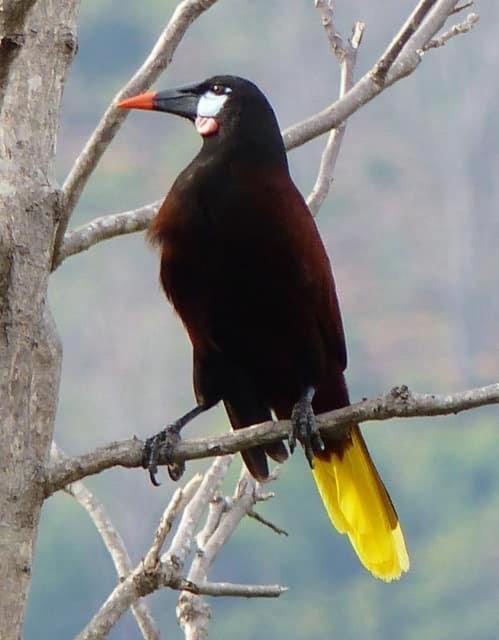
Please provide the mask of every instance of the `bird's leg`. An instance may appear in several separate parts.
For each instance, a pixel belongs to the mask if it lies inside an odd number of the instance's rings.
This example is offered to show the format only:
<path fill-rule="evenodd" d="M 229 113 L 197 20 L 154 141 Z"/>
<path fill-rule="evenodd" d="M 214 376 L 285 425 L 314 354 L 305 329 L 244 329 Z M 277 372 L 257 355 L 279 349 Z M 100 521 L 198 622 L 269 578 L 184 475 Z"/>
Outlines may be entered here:
<path fill-rule="evenodd" d="M 149 471 L 150 478 L 153 485 L 158 486 L 161 484 L 156 480 L 156 475 L 158 470 L 157 465 L 160 453 L 164 450 L 167 461 L 171 456 L 174 448 L 181 439 L 180 434 L 181 429 L 189 422 L 201 413 L 207 409 L 204 405 L 198 405 L 173 423 L 167 426 L 161 431 L 155 435 L 147 439 L 144 448 L 142 462 L 142 466 Z M 168 472 L 171 479 L 177 481 L 182 475 L 185 469 L 185 462 L 177 463 L 172 461 L 167 463 Z"/>
<path fill-rule="evenodd" d="M 312 404 L 312 400 L 316 390 L 312 387 L 308 387 L 302 397 L 296 403 L 293 408 L 291 416 L 291 421 L 292 425 L 289 437 L 289 445 L 291 453 L 293 453 L 297 439 L 301 442 L 307 459 L 311 468 L 313 467 L 313 458 L 316 453 L 321 453 L 324 449 L 324 444 L 317 429 Z"/>

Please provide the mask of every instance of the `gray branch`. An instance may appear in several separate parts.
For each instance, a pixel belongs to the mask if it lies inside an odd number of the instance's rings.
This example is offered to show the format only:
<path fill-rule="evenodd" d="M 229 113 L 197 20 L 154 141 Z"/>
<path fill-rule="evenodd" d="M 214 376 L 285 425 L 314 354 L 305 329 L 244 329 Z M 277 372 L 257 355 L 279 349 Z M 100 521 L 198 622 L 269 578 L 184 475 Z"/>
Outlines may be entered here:
<path fill-rule="evenodd" d="M 63 489 L 70 495 L 86 510 L 102 539 L 105 546 L 112 558 L 119 580 L 125 579 L 134 569 L 124 541 L 112 522 L 103 505 L 81 481 L 77 481 L 67 486 Z M 144 640 L 159 640 L 159 631 L 148 605 L 145 601 L 137 601 L 132 605 L 131 609 Z M 51 460 L 60 461 L 66 457 L 63 451 L 53 441 L 51 451 Z"/>
<path fill-rule="evenodd" d="M 419 28 L 429 13 L 439 0 L 421 0 L 393 40 L 376 65 L 372 75 L 375 82 L 381 86 L 384 84 L 387 75 L 403 48 Z M 450 12 L 448 11 L 445 17 L 446 19 Z"/>
<path fill-rule="evenodd" d="M 391 85 L 412 73 L 420 63 L 425 49 L 443 26 L 449 16 L 459 8 L 457 0 L 429 0 L 419 3 L 390 46 L 370 70 L 338 100 L 322 111 L 282 131 L 286 149 L 290 151 L 331 130 L 336 130 L 325 151 L 320 184 L 326 185 L 332 173 L 341 141 L 341 126 L 349 117 Z M 59 227 L 58 251 L 54 264 L 55 268 L 67 257 L 89 248 L 94 244 L 121 234 L 145 229 L 154 215 L 153 209 L 157 203 L 152 203 L 133 211 L 116 214 L 97 219 L 64 236 L 69 218 Z M 106 144 L 99 155 L 95 155 L 104 142 L 89 142 L 66 182 L 68 194 L 78 189 L 78 195 L 103 152 Z M 334 50 L 340 52 L 343 41 L 326 17 L 325 28 Z M 126 93 L 123 89 L 115 98 L 108 110 L 112 124 L 118 116 L 113 105 Z M 91 139 L 99 139 L 98 129 L 106 120 L 106 114 Z M 87 147 L 92 162 L 88 164 L 85 159 Z M 130 226 L 123 220 L 127 216 L 131 217 Z M 318 0 L 321 10 L 325 0 Z M 310 198 L 315 198 L 316 184 Z M 312 199 L 311 208 L 316 207 Z"/>
<path fill-rule="evenodd" d="M 444 25 L 449 15 L 457 4 L 457 0 L 437 0 L 433 9 L 418 29 L 405 45 L 393 64 L 390 65 L 389 70 L 383 82 L 379 81 L 378 65 L 383 62 L 383 55 L 378 61 L 352 88 L 346 95 L 322 111 L 285 130 L 283 135 L 287 150 L 296 148 L 336 127 L 389 86 L 413 72 L 421 61 L 421 51 L 424 47 Z M 386 60 L 382 67 L 386 66 Z"/>
<path fill-rule="evenodd" d="M 479 20 L 479 16 L 475 13 L 471 13 L 467 16 L 466 20 L 459 24 L 454 25 L 447 31 L 442 34 L 437 39 L 432 39 L 424 46 L 423 51 L 427 51 L 433 48 L 438 48 L 445 45 L 450 39 L 458 35 L 467 33 L 476 25 Z"/>
<path fill-rule="evenodd" d="M 351 39 L 346 44 L 336 31 L 332 18 L 333 14 L 332 8 L 323 0 L 316 0 L 316 6 L 320 9 L 323 24 L 334 52 L 339 61 L 341 73 L 339 95 L 340 99 L 353 87 L 353 73 L 357 58 L 357 54 L 362 38 L 365 26 L 362 22 L 356 22 L 353 27 Z M 314 186 L 307 199 L 307 204 L 313 216 L 317 215 L 330 189 L 337 160 L 346 129 L 347 122 L 345 121 L 329 134 L 328 140 L 322 155 L 318 175 Z"/>
<path fill-rule="evenodd" d="M 66 233 L 64 237 L 64 243 L 59 252 L 59 261 L 55 268 L 68 257 L 80 253 L 105 240 L 118 236 L 137 232 L 145 230 L 158 210 L 162 200 L 158 200 L 135 209 L 115 214 L 111 214 L 99 217 Z"/>
<path fill-rule="evenodd" d="M 143 597 L 162 587 L 169 587 L 174 589 L 199 588 L 181 577 L 182 569 L 193 539 L 195 529 L 209 501 L 220 485 L 229 467 L 231 458 L 227 457 L 215 460 L 201 481 L 195 476 L 188 485 L 174 495 L 161 519 L 151 547 L 144 560 L 117 585 L 92 619 L 75 640 L 103 640 L 123 614 Z M 158 556 L 160 549 L 159 539 L 164 543 L 165 529 L 169 530 L 174 519 L 184 506 L 183 514 L 176 534 L 167 553 L 160 560 Z"/>
<path fill-rule="evenodd" d="M 275 598 L 289 590 L 281 585 L 255 585 L 220 582 L 213 583 L 211 582 L 206 582 L 202 584 L 193 586 L 192 593 L 214 597 L 225 597 L 230 596 L 234 597 L 257 598 Z"/>
<path fill-rule="evenodd" d="M 430 394 L 412 393 L 404 386 L 394 388 L 387 394 L 376 398 L 359 402 L 346 407 L 317 416 L 317 423 L 322 433 L 342 435 L 352 425 L 370 420 L 379 421 L 395 418 L 402 418 L 456 414 L 462 411 L 499 403 L 499 383 L 450 394 Z M 86 454 L 53 465 L 47 470 L 44 481 L 44 490 L 46 497 L 61 489 L 67 484 L 116 466 L 131 468 L 141 468 L 144 442 L 136 438 L 127 441 L 115 442 Z M 175 462 L 224 455 L 237 452 L 256 445 L 287 439 L 290 428 L 290 421 L 283 420 L 274 422 L 269 422 L 221 435 L 199 439 L 182 440 L 174 449 L 173 456 Z M 167 460 L 160 457 L 159 464 L 166 464 Z"/>
<path fill-rule="evenodd" d="M 229 508 L 212 532 L 203 550 L 195 555 L 188 578 L 182 577 L 183 568 L 189 554 L 201 519 L 207 508 L 216 495 L 230 465 L 232 456 L 225 456 L 215 460 L 203 477 L 195 476 L 185 487 L 174 494 L 159 523 L 151 548 L 136 568 L 121 576 L 121 580 L 76 640 L 104 640 L 112 628 L 129 607 L 135 608 L 142 598 L 163 587 L 182 591 L 182 598 L 198 599 L 203 595 L 218 597 L 226 596 L 241 597 L 279 597 L 286 589 L 278 585 L 245 585 L 220 582 L 215 583 L 207 581 L 207 572 L 220 549 L 226 542 L 241 520 L 259 498 L 253 479 L 239 483 L 237 493 Z M 174 521 L 181 511 L 183 511 L 176 533 L 167 551 L 159 558 L 162 544 Z M 205 525 L 202 533 L 207 533 Z"/>
<path fill-rule="evenodd" d="M 60 261 L 60 251 L 71 215 L 90 176 L 127 116 L 127 110 L 119 110 L 115 107 L 119 101 L 131 95 L 142 92 L 150 86 L 169 65 L 177 47 L 192 23 L 204 12 L 215 4 L 217 0 L 183 0 L 176 8 L 168 24 L 160 36 L 148 57 L 134 75 L 114 97 L 72 168 L 63 186 L 63 209 L 56 236 L 53 262 L 56 267 Z"/>
<path fill-rule="evenodd" d="M 198 590 L 189 589 L 182 592 L 179 598 L 177 608 L 177 618 L 187 640 L 206 640 L 208 636 L 208 626 L 211 615 L 211 610 L 208 604 L 202 600 L 201 595 L 249 597 L 278 597 L 287 589 L 278 585 L 240 585 L 225 583 L 212 584 L 208 582 L 208 574 L 220 551 L 230 538 L 243 518 L 250 513 L 262 494 L 261 485 L 254 480 L 244 468 L 241 473 L 240 479 L 235 494 L 231 500 L 218 500 L 211 503 L 209 513 L 204 527 L 197 538 L 198 550 L 193 560 L 187 578 L 190 583 L 196 584 Z"/>

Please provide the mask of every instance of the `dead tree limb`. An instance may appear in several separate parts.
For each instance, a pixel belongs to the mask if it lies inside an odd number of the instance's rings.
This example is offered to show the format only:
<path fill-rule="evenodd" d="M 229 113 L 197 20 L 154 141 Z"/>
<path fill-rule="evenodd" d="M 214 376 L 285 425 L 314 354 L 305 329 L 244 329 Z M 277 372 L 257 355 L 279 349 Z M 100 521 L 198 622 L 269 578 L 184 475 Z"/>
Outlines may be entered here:
<path fill-rule="evenodd" d="M 353 404 L 347 407 L 326 413 L 317 417 L 317 424 L 322 432 L 342 434 L 350 425 L 370 421 L 381 421 L 393 418 L 401 418 L 450 415 L 483 406 L 499 404 L 499 382 L 488 386 L 449 394 L 430 394 L 412 393 L 406 386 L 396 387 L 385 395 Z M 141 467 L 144 443 L 137 438 L 125 441 L 112 443 L 87 454 L 66 460 L 50 467 L 47 471 L 44 482 L 45 495 L 49 495 L 62 488 L 67 484 L 115 466 L 134 468 Z M 287 439 L 290 428 L 290 421 L 282 420 L 274 422 L 268 422 L 226 434 L 199 439 L 182 440 L 173 450 L 173 460 L 182 461 L 224 455 L 237 452 L 252 446 L 269 443 L 278 440 Z M 164 465 L 167 461 L 160 458 L 159 463 Z"/>

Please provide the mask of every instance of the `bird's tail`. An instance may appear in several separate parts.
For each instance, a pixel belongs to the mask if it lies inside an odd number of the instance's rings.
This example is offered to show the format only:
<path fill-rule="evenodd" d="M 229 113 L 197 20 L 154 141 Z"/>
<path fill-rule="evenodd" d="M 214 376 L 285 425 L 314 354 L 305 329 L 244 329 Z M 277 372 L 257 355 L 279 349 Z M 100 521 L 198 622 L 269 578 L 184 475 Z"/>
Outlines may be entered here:
<path fill-rule="evenodd" d="M 400 578 L 401 574 L 409 569 L 409 559 L 403 535 L 395 509 L 371 458 L 358 426 L 353 426 L 349 439 L 344 440 L 339 447 L 334 448 L 326 442 L 326 451 L 319 457 L 314 458 L 313 476 L 330 519 L 338 531 L 348 536 L 362 564 L 376 577 L 386 581 Z"/>

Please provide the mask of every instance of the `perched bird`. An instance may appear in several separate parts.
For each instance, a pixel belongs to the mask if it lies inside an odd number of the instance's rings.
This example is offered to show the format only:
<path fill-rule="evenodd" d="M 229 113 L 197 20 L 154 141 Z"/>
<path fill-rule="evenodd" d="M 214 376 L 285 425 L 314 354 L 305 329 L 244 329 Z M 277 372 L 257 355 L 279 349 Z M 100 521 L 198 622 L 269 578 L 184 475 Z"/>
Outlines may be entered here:
<path fill-rule="evenodd" d="M 161 92 L 149 92 L 121 101 L 119 107 L 163 111 L 192 120 L 203 141 L 201 151 L 177 178 L 149 229 L 149 239 L 161 249 L 160 277 L 165 293 L 186 327 L 193 349 L 193 381 L 197 406 L 172 425 L 177 434 L 189 420 L 222 400 L 234 430 L 272 419 L 272 410 L 279 418 L 293 421 L 290 446 L 292 452 L 296 439 L 301 440 L 328 515 L 339 532 L 347 534 L 363 565 L 377 577 L 390 582 L 409 569 L 409 560 L 397 514 L 356 424 L 338 435 L 325 434 L 321 439 L 316 429 L 313 415 L 349 405 L 349 398 L 344 376 L 347 360 L 343 327 L 330 263 L 314 221 L 301 194 L 290 177 L 284 144 L 273 109 L 262 92 L 251 81 L 224 74 L 192 85 Z M 245 464 L 256 480 L 268 478 L 267 456 L 284 462 L 288 453 L 282 441 L 242 451 Z M 149 441 L 149 468 L 154 481 L 156 451 L 165 436 L 164 432 Z"/>

